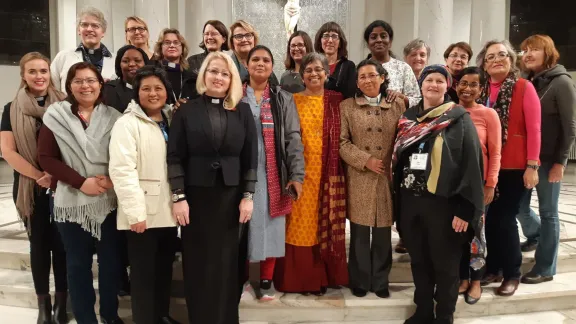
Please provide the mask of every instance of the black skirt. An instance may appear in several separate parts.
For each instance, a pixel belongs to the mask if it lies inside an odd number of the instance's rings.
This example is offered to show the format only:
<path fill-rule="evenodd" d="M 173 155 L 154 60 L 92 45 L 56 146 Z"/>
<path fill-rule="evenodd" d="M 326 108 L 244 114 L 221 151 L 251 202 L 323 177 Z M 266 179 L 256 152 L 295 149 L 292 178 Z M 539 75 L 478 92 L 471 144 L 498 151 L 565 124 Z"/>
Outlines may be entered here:
<path fill-rule="evenodd" d="M 190 223 L 181 229 L 182 241 L 183 267 L 185 291 L 189 320 L 191 324 L 230 324 L 239 323 L 238 306 L 239 299 L 238 292 L 240 268 L 239 270 L 239 205 L 241 198 L 241 186 L 225 186 L 221 176 L 218 176 L 214 187 L 187 187 L 186 192 L 190 213 Z"/>

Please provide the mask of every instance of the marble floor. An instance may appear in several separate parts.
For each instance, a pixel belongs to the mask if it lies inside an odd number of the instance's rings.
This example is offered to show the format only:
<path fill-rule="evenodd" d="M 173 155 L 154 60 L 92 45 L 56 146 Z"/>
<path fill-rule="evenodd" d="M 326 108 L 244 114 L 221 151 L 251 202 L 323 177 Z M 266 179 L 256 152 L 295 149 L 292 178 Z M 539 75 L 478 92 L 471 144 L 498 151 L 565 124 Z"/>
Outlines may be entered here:
<path fill-rule="evenodd" d="M 576 324 L 576 309 L 572 310 L 521 314 L 513 315 L 491 316 L 472 318 L 461 318 L 455 320 L 455 324 L 509 324 L 513 323 L 532 324 Z M 9 324 L 15 323 L 22 324 L 36 324 L 37 310 L 17 307 L 0 306 L 0 323 Z M 402 324 L 403 320 L 396 320 L 394 321 L 388 321 L 336 322 L 324 322 L 321 324 Z M 272 322 L 241 322 L 241 324 L 275 324 Z M 292 323 L 295 324 L 304 324 L 305 322 Z M 71 324 L 76 324 L 76 321 L 71 321 Z M 128 322 L 125 324 L 133 324 Z M 312 324 L 312 322 L 307 323 Z"/>

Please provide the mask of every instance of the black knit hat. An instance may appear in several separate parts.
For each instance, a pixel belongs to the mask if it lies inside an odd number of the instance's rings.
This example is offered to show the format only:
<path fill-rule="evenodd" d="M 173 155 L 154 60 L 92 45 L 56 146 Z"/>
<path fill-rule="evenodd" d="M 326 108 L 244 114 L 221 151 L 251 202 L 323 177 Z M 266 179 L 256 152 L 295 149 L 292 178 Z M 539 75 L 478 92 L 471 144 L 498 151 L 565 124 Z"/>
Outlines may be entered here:
<path fill-rule="evenodd" d="M 141 49 L 133 45 L 126 45 L 117 50 L 115 64 L 115 72 L 119 79 L 122 80 L 123 78 L 121 67 L 121 62 L 123 57 L 127 50 L 134 49 L 138 51 L 142 54 L 145 65 L 149 65 L 150 61 L 147 54 Z"/>

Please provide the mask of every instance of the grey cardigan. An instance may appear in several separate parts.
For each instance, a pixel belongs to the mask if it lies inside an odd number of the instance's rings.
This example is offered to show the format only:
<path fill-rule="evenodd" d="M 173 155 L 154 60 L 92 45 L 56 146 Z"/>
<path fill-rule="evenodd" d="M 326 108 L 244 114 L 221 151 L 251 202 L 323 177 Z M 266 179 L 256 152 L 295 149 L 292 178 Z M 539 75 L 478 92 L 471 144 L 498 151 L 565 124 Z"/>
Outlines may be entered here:
<path fill-rule="evenodd" d="M 540 99 L 542 116 L 541 124 L 542 142 L 540 156 L 541 161 L 561 164 L 566 165 L 569 154 L 576 137 L 576 85 L 566 70 L 563 65 L 557 65 L 549 69 L 541 72 L 535 75 L 531 79 Z"/>

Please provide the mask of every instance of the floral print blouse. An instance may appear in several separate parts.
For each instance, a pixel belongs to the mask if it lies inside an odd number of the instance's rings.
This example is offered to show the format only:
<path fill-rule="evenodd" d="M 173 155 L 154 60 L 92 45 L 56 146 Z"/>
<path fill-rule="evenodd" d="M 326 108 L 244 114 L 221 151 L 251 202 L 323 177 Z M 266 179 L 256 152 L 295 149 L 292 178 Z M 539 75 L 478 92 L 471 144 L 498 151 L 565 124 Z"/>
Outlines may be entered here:
<path fill-rule="evenodd" d="M 421 100 L 421 94 L 417 80 L 411 67 L 405 62 L 392 58 L 387 62 L 382 64 L 388 73 L 389 84 L 387 88 L 400 92 L 408 97 L 410 107 L 415 106 Z"/>

